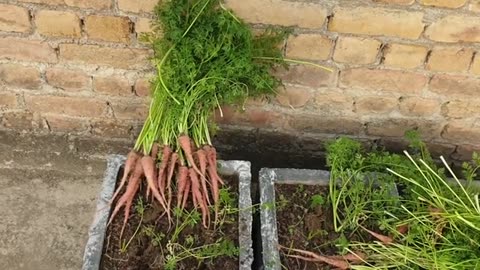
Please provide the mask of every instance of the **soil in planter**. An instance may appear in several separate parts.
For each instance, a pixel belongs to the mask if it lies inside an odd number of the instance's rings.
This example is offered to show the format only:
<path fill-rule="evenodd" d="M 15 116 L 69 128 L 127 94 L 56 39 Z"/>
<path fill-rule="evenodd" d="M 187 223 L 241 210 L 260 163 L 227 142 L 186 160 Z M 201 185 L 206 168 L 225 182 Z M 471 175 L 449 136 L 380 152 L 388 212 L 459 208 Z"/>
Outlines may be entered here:
<path fill-rule="evenodd" d="M 119 214 L 107 229 L 100 268 L 106 270 L 134 270 L 167 269 L 166 263 L 171 256 L 169 249 L 175 250 L 174 255 L 183 257 L 191 252 L 199 256 L 211 255 L 217 251 L 229 251 L 230 256 L 224 254 L 216 257 L 202 260 L 190 256 L 177 262 L 171 269 L 238 269 L 238 212 L 229 213 L 224 215 L 224 221 L 223 225 L 214 229 L 213 223 L 214 215 L 212 208 L 211 215 L 212 221 L 209 229 L 205 229 L 202 225 L 200 211 L 192 213 L 191 201 L 187 208 L 191 215 L 183 215 L 179 220 L 178 226 L 172 225 L 170 231 L 166 215 L 159 218 L 163 212 L 162 208 L 157 202 L 151 203 L 145 196 L 145 183 L 141 188 L 135 199 L 136 205 L 132 206 L 130 218 L 121 240 L 120 233 L 124 216 Z M 229 193 L 223 193 L 225 199 L 230 201 L 230 209 L 238 208 L 238 180 L 236 176 L 223 176 L 225 187 L 229 187 Z M 183 220 L 188 220 L 188 224 L 179 234 L 175 243 L 170 242 L 175 232 L 175 227 L 179 228 Z M 138 210 L 140 205 L 139 200 L 143 201 L 144 209 L 143 219 L 140 225 L 141 217 Z M 171 205 L 176 205 L 176 198 L 174 195 Z M 222 205 L 219 209 L 226 211 L 227 208 Z M 130 241 L 128 248 L 124 246 Z M 180 246 L 187 247 L 188 251 L 184 249 Z M 230 198 L 224 195 L 229 194 Z M 196 224 L 192 223 L 197 220 Z"/>
<path fill-rule="evenodd" d="M 371 236 L 363 234 L 359 236 L 358 232 L 352 236 L 335 233 L 333 224 L 331 207 L 328 201 L 328 187 L 307 185 L 279 184 L 275 184 L 275 195 L 277 203 L 276 212 L 279 244 L 286 247 L 300 249 L 314 252 L 323 255 L 339 255 L 340 247 L 348 241 L 361 240 L 357 237 L 364 239 L 371 240 Z M 285 256 L 288 250 L 281 249 L 280 253 L 283 269 L 333 269 L 326 264 L 309 262 Z"/>

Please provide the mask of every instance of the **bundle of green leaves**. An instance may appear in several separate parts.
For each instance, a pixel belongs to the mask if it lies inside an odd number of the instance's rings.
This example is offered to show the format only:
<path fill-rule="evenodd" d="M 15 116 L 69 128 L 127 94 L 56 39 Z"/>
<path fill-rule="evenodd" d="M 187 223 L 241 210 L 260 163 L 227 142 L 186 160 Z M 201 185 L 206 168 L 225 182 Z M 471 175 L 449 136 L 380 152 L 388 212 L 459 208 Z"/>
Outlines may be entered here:
<path fill-rule="evenodd" d="M 247 98 L 271 94 L 281 85 L 281 81 L 272 75 L 271 71 L 275 65 L 284 63 L 281 46 L 289 32 L 282 29 L 268 29 L 255 36 L 250 27 L 222 5 L 221 0 L 173 0 L 160 2 L 155 9 L 155 19 L 153 25 L 153 33 L 143 36 L 143 41 L 150 45 L 154 53 L 151 60 L 158 73 L 152 81 L 151 102 L 148 116 L 134 147 L 127 158 L 123 177 L 119 187 L 114 195 L 114 200 L 129 178 L 125 193 L 120 198 L 113 212 L 111 221 L 122 207 L 125 206 L 125 224 L 128 218 L 129 209 L 141 179 L 144 175 L 148 183 L 147 194 L 151 193 L 167 212 L 167 217 L 171 219 L 172 188 L 176 188 L 177 206 L 183 209 L 190 198 L 194 207 L 201 209 L 203 225 L 207 228 L 210 221 L 210 205 L 215 207 L 215 222 L 218 216 L 219 188 L 224 183 L 218 175 L 216 165 L 216 152 L 211 141 L 211 133 L 215 125 L 211 121 L 215 109 L 221 110 L 221 106 L 244 102 Z M 172 182 L 176 178 L 176 186 Z"/>

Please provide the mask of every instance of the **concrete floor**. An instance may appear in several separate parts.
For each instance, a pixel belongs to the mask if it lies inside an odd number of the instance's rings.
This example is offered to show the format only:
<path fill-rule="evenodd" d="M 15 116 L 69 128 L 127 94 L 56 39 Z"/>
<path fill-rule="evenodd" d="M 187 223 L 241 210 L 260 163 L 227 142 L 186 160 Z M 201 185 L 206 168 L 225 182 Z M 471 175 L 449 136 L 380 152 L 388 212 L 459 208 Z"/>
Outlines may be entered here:
<path fill-rule="evenodd" d="M 100 139 L 84 139 L 65 136 L 54 136 L 50 135 L 36 136 L 0 131 L 0 269 L 17 270 L 27 270 L 80 269 L 89 226 L 92 220 L 97 196 L 106 164 L 105 160 L 106 154 L 126 154 L 130 145 L 129 141 L 104 142 Z"/>

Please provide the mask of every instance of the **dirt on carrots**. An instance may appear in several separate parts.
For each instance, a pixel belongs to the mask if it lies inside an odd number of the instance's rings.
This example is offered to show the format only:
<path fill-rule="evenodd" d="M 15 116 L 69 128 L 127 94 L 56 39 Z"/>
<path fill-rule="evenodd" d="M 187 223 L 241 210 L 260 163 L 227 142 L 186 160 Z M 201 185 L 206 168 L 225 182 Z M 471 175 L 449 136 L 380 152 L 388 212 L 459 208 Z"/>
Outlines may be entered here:
<path fill-rule="evenodd" d="M 298 249 L 311 251 L 324 256 L 333 256 L 340 255 L 341 246 L 348 241 L 357 240 L 359 236 L 358 232 L 354 235 L 342 235 L 334 232 L 331 207 L 328 201 L 328 187 L 305 185 L 277 184 L 275 190 L 277 205 L 276 215 L 277 219 L 278 238 L 279 244 L 286 248 L 280 250 L 281 262 L 282 266 L 286 269 L 292 270 L 299 269 L 335 269 L 323 263 L 311 262 L 286 256 L 289 252 L 289 249 Z M 365 234 L 361 234 L 362 239 L 372 238 Z"/>
<path fill-rule="evenodd" d="M 100 269 L 107 270 L 142 270 L 165 269 L 165 262 L 168 255 L 169 241 L 173 236 L 175 223 L 170 229 L 166 215 L 162 215 L 164 208 L 156 201 L 147 200 L 145 196 L 147 185 L 143 182 L 140 190 L 135 197 L 131 210 L 131 214 L 121 240 L 120 233 L 124 218 L 121 213 L 115 218 L 107 230 L 103 247 L 103 255 L 101 261 Z M 238 248 L 238 214 L 232 214 L 228 216 L 232 222 L 224 223 L 222 227 L 215 230 L 213 224 L 207 229 L 203 227 L 201 220 L 192 227 L 188 226 L 180 233 L 176 242 L 183 244 L 193 240 L 192 248 L 214 243 L 220 239 L 228 239 Z M 200 261 L 191 257 L 178 262 L 174 269 L 202 269 L 206 270 L 223 269 L 238 269 L 238 257 L 221 256 L 214 259 Z M 230 193 L 238 197 L 238 181 L 235 176 L 223 177 L 223 180 L 230 189 Z M 142 223 L 139 227 L 141 217 L 134 208 L 140 198 L 145 205 Z M 134 236 L 127 248 L 122 251 L 122 247 Z M 192 202 L 187 202 L 187 209 L 193 209 Z M 176 192 L 172 201 L 176 201 Z M 155 235 L 150 234 L 153 230 Z M 234 206 L 237 207 L 237 201 Z"/>

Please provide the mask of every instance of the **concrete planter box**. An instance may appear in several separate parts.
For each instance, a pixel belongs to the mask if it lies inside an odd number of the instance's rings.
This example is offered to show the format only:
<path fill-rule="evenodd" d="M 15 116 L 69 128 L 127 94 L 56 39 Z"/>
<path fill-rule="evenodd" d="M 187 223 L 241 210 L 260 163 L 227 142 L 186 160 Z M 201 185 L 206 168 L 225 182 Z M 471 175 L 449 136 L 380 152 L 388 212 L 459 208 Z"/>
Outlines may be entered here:
<path fill-rule="evenodd" d="M 319 170 L 293 169 L 281 169 L 277 168 L 273 169 L 267 168 L 262 168 L 259 174 L 260 196 L 260 201 L 261 205 L 266 205 L 269 207 L 260 207 L 261 211 L 260 216 L 262 241 L 263 255 L 263 262 L 264 270 L 281 270 L 280 254 L 278 248 L 278 236 L 276 216 L 275 199 L 275 184 L 292 184 L 296 185 L 300 184 L 307 185 L 312 185 L 329 186 L 330 175 L 329 171 Z"/>
<path fill-rule="evenodd" d="M 108 202 L 113 195 L 115 188 L 118 173 L 125 160 L 124 156 L 115 155 L 109 157 L 105 173 L 101 192 L 97 201 L 96 212 L 94 219 L 89 230 L 89 236 L 84 254 L 82 270 L 98 270 L 99 268 L 102 255 L 104 239 L 106 232 L 106 226 L 109 216 L 111 210 L 108 206 Z M 251 166 L 250 162 L 244 161 L 218 161 L 218 171 L 220 175 L 237 175 L 239 183 L 239 209 L 245 209 L 239 212 L 239 245 L 240 249 L 239 260 L 239 269 L 245 270 L 250 269 L 253 262 L 252 236 L 252 204 L 250 187 L 251 183 Z"/>

